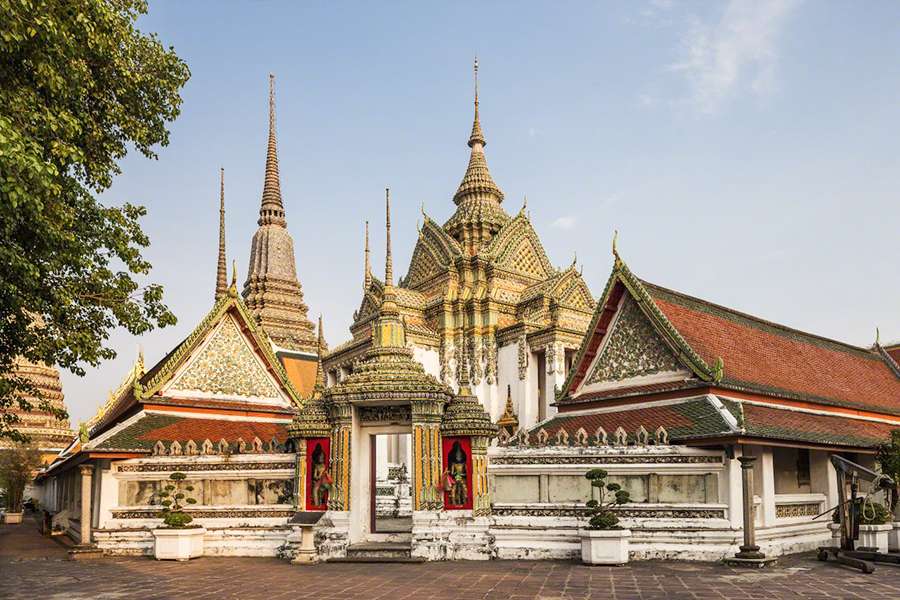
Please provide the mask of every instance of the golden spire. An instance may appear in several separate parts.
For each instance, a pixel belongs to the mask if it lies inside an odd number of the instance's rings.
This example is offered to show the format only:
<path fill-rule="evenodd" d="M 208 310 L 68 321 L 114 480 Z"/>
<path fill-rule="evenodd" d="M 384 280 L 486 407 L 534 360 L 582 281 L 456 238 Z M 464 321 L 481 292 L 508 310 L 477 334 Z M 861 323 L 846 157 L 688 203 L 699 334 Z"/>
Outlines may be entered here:
<path fill-rule="evenodd" d="M 365 225 L 364 270 L 364 293 L 370 288 L 372 280 L 372 276 L 370 262 L 369 235 L 369 223 L 366 219 Z"/>
<path fill-rule="evenodd" d="M 514 435 L 518 427 L 518 418 L 515 412 L 511 395 L 511 386 L 507 385 L 507 398 L 504 412 L 498 420 L 497 422 L 498 426 L 505 428 L 510 435 Z"/>
<path fill-rule="evenodd" d="M 474 62 L 474 119 L 472 131 L 467 145 L 474 150 L 477 143 L 479 145 L 479 149 L 487 145 L 481 128 L 479 114 L 478 83 L 478 60 L 476 55 Z"/>
<path fill-rule="evenodd" d="M 391 237 L 390 206 L 390 189 L 386 187 L 386 253 L 385 276 L 385 288 L 393 286 L 393 267 L 392 260 Z"/>
<path fill-rule="evenodd" d="M 323 326 L 323 319 L 320 313 L 318 320 L 317 360 L 317 366 L 315 382 L 313 392 L 313 397 L 321 397 L 325 387 L 325 380 L 323 362 L 323 356 L 325 349 Z"/>
<path fill-rule="evenodd" d="M 269 74 L 269 127 L 264 186 L 258 224 L 262 225 L 269 224 L 286 225 L 284 208 L 280 188 L 280 180 L 277 151 L 275 104 L 275 75 Z"/>
<path fill-rule="evenodd" d="M 236 297 L 237 295 L 237 273 L 236 260 L 233 260 L 232 270 L 232 274 L 231 283 L 229 289 L 229 294 Z"/>
<path fill-rule="evenodd" d="M 217 275 L 215 293 L 215 299 L 217 300 L 227 293 L 227 269 L 225 249 L 225 213 L 224 190 L 224 168 L 220 168 L 220 197 L 219 220 L 219 233 L 218 252 Z"/>

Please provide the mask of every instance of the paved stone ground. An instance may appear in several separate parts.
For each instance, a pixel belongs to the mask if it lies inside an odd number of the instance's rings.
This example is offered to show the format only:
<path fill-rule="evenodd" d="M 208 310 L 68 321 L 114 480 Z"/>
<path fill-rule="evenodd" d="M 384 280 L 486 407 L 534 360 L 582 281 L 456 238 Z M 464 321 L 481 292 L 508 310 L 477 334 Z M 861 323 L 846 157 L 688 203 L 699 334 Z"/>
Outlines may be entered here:
<path fill-rule="evenodd" d="M 693 600 L 732 599 L 900 599 L 900 568 L 881 564 L 873 575 L 819 562 L 811 554 L 784 559 L 780 566 L 760 571 L 735 570 L 719 565 L 684 562 L 637 562 L 621 568 L 587 567 L 571 561 L 501 561 L 412 564 L 325 564 L 298 567 L 276 559 L 203 557 L 187 563 L 159 562 L 146 558 L 108 558 L 74 563 L 65 559 L 65 550 L 53 541 L 40 537 L 32 524 L 0 527 L 0 599 L 54 600 L 73 599 L 103 600 L 136 598 L 141 600 L 184 599 L 194 600 L 234 598 L 249 599 L 412 599 L 561 600 L 594 598 L 620 600 L 688 599 Z"/>

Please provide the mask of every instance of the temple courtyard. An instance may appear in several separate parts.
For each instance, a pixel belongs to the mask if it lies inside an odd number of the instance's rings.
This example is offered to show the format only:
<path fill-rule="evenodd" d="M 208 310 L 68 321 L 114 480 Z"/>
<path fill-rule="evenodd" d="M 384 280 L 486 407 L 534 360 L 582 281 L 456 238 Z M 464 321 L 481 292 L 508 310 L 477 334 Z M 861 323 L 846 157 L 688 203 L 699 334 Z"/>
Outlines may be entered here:
<path fill-rule="evenodd" d="M 145 600 L 176 598 L 241 598 L 392 599 L 453 599 L 544 600 L 598 598 L 619 600 L 644 599 L 863 598 L 867 600 L 900 598 L 900 567 L 881 566 L 871 575 L 817 561 L 812 554 L 795 555 L 782 560 L 777 567 L 760 570 L 731 569 L 718 564 L 670 561 L 633 562 L 625 567 L 587 567 L 573 561 L 459 561 L 418 564 L 324 564 L 302 567 L 275 558 L 227 558 L 205 557 L 186 563 L 160 562 L 147 558 L 108 558 L 69 562 L 66 548 L 40 535 L 30 522 L 20 526 L 0 526 L 0 599 L 105 599 L 138 598 Z"/>

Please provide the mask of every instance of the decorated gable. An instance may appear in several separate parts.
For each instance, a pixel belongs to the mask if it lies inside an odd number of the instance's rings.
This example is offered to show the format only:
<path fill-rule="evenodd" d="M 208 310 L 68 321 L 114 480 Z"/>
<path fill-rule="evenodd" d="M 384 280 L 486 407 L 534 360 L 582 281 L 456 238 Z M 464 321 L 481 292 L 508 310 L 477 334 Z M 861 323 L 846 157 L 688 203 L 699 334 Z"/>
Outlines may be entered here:
<path fill-rule="evenodd" d="M 273 376 L 255 349 L 254 343 L 239 326 L 232 314 L 226 314 L 181 366 L 170 383 L 162 391 L 163 396 L 211 398 L 270 404 L 289 404 L 288 398 L 277 379 Z"/>
<path fill-rule="evenodd" d="M 674 353 L 658 334 L 631 295 L 625 293 L 610 330 L 602 344 L 600 351 L 589 369 L 582 391 L 589 391 L 684 378 L 689 372 L 681 363 Z"/>

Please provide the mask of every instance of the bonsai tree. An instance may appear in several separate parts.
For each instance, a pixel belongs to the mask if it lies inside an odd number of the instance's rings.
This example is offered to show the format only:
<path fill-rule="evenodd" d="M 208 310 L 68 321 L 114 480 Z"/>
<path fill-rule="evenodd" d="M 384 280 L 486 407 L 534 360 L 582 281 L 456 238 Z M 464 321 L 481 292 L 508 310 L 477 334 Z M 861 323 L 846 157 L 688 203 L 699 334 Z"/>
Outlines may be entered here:
<path fill-rule="evenodd" d="M 42 466 L 41 452 L 35 447 L 28 445 L 17 445 L 12 448 L 0 451 L 0 482 L 6 489 L 6 503 L 8 512 L 15 513 L 22 512 L 24 490 L 35 474 Z"/>
<path fill-rule="evenodd" d="M 185 504 L 191 505 L 196 504 L 197 500 L 187 494 L 194 491 L 194 487 L 188 483 L 185 483 L 186 475 L 180 472 L 173 472 L 169 478 L 170 482 L 158 493 L 163 507 L 159 515 L 167 527 L 182 528 L 187 527 L 194 519 L 184 511 Z"/>
<path fill-rule="evenodd" d="M 615 506 L 630 502 L 630 496 L 628 491 L 621 488 L 619 484 L 611 482 L 607 483 L 608 472 L 602 469 L 596 468 L 588 471 L 585 476 L 591 483 L 592 487 L 597 489 L 597 499 L 591 499 L 586 503 L 589 520 L 588 529 L 617 529 L 619 520 L 614 511 Z"/>
<path fill-rule="evenodd" d="M 878 447 L 876 455 L 876 459 L 882 474 L 887 476 L 894 480 L 894 486 L 887 489 L 888 503 L 888 507 L 891 513 L 895 512 L 900 501 L 900 429 L 892 430 L 890 441 L 883 444 Z"/>

